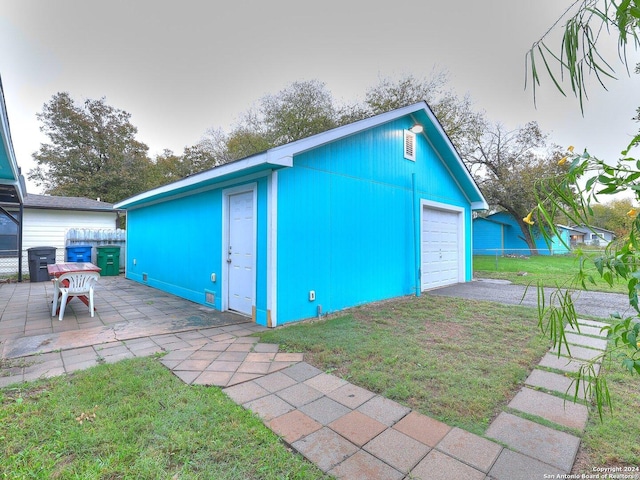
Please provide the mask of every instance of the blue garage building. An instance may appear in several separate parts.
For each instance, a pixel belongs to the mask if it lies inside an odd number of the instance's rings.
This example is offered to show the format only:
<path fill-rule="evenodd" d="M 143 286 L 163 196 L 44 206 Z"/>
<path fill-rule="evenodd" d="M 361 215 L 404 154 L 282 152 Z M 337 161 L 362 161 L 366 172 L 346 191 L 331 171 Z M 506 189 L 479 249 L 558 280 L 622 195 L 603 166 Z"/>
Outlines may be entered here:
<path fill-rule="evenodd" d="M 245 314 L 261 325 L 275 326 L 374 301 L 410 294 L 453 283 L 472 280 L 472 211 L 488 208 L 485 199 L 434 115 L 424 101 L 275 148 L 177 181 L 117 203 L 114 208 L 127 209 L 127 278 L 223 311 L 229 310 Z"/>

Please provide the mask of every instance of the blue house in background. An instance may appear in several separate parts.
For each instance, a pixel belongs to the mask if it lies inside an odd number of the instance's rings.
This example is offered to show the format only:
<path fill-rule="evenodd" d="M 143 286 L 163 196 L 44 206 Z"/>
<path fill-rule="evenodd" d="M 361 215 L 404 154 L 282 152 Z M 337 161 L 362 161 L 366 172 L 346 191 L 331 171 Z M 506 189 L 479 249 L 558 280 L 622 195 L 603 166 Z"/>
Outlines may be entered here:
<path fill-rule="evenodd" d="M 271 327 L 345 309 L 356 305 L 420 292 L 427 289 L 472 280 L 471 212 L 488 208 L 485 199 L 427 104 L 422 102 L 324 132 L 224 165 L 138 195 L 117 204 L 113 208 L 127 209 L 127 278 L 223 311 L 229 310 L 252 317 L 255 322 Z"/>
<path fill-rule="evenodd" d="M 520 226 L 512 215 L 506 212 L 499 212 L 485 217 L 478 217 L 473 220 L 473 246 L 474 255 L 530 255 L 531 251 L 524 239 Z M 553 255 L 569 253 L 568 245 L 570 245 L 569 230 L 560 227 L 562 241 L 555 236 L 549 246 L 534 225 L 533 230 L 534 240 L 538 249 L 538 253 L 542 255 Z"/>

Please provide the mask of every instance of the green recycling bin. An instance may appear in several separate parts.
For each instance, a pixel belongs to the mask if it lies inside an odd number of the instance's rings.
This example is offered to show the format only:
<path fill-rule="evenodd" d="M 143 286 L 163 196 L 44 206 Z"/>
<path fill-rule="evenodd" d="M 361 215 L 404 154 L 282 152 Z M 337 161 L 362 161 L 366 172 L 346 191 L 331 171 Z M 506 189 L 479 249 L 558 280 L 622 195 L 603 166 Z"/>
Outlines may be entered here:
<path fill-rule="evenodd" d="M 120 250 L 120 246 L 114 245 L 97 246 L 97 266 L 101 269 L 100 276 L 119 276 Z"/>

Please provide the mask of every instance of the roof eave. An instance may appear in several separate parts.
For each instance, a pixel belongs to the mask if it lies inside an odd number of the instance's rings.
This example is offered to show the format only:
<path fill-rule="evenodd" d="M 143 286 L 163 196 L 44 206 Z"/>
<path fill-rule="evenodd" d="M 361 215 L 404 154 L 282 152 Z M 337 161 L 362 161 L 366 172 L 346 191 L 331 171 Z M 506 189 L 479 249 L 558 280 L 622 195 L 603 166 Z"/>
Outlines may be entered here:
<path fill-rule="evenodd" d="M 384 124 L 405 116 L 423 112 L 444 141 L 449 154 L 459 166 L 459 170 L 464 177 L 462 187 L 470 201 L 472 210 L 488 210 L 488 205 L 482 193 L 452 143 L 434 114 L 425 101 L 417 103 L 348 124 L 280 146 L 270 149 L 265 152 L 214 168 L 140 194 L 115 204 L 114 208 L 125 209 L 155 201 L 161 198 L 177 194 L 203 183 L 215 184 L 217 179 L 221 181 L 226 177 L 243 170 L 254 169 L 284 168 L 293 166 L 293 157 L 306 151 Z"/>
<path fill-rule="evenodd" d="M 0 183 L 4 185 L 8 185 L 13 187 L 18 197 L 19 204 L 23 203 L 25 193 L 20 171 L 16 159 L 11 137 L 8 117 L 1 77 L 0 79 L 0 134 L 2 146 L 4 147 L 9 162 L 9 166 L 13 178 L 9 179 L 0 179 Z"/>
<path fill-rule="evenodd" d="M 158 198 L 176 193 L 200 184 L 207 182 L 214 184 L 218 181 L 224 181 L 225 178 L 242 171 L 252 169 L 257 171 L 288 167 L 293 166 L 293 157 L 281 156 L 277 158 L 270 158 L 267 151 L 263 153 L 232 162 L 185 178 L 177 181 L 142 193 L 118 203 L 114 204 L 113 209 L 118 209 L 125 210 L 128 208 L 153 201 Z"/>

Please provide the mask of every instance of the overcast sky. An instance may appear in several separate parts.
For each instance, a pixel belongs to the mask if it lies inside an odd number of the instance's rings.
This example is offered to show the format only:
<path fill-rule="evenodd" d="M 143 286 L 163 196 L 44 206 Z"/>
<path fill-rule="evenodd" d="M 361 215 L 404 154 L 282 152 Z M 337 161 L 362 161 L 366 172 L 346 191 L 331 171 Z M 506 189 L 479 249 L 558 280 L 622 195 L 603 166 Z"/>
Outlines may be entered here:
<path fill-rule="evenodd" d="M 365 91 L 382 77 L 410 74 L 425 78 L 435 68 L 449 71 L 452 86 L 459 95 L 470 94 L 478 110 L 484 110 L 490 119 L 514 128 L 534 119 L 561 145 L 588 148 L 591 153 L 613 161 L 640 126 L 631 120 L 640 104 L 640 75 L 628 75 L 619 67 L 620 80 L 608 82 L 609 92 L 592 85 L 584 117 L 574 99 L 564 99 L 545 77 L 535 110 L 530 89 L 524 91 L 525 53 L 573 1 L 566 0 L 476 0 L 403 2 L 347 0 L 313 2 L 286 0 L 237 1 L 93 0 L 0 0 L 0 67 L 17 161 L 25 174 L 34 166 L 31 156 L 44 140 L 35 116 L 56 92 L 67 91 L 77 100 L 105 98 L 108 104 L 131 113 L 131 121 L 138 129 L 138 139 L 148 145 L 153 156 L 166 148 L 180 154 L 185 146 L 194 145 L 210 126 L 228 130 L 240 114 L 263 95 L 277 92 L 293 81 L 318 79 L 326 83 L 336 99 L 361 100 Z M 40 193 L 33 184 L 27 183 L 29 193 Z M 639 58 L 633 53 L 632 64 Z"/>

